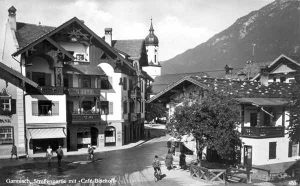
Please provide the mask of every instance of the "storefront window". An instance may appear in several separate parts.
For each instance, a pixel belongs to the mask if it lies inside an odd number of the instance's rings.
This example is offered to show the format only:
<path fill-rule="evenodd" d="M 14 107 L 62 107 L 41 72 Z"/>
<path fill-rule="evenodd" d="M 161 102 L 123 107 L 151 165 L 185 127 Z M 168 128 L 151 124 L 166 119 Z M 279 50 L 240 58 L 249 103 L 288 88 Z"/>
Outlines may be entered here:
<path fill-rule="evenodd" d="M 9 144 L 13 144 L 13 128 L 11 127 L 0 127 L 0 145 Z"/>

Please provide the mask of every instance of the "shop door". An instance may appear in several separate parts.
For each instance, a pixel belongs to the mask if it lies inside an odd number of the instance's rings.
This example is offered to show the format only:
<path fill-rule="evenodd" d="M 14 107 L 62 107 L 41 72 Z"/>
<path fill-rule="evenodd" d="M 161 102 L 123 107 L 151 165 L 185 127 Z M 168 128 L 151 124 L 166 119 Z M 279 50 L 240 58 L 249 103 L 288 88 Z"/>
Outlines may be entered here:
<path fill-rule="evenodd" d="M 244 146 L 244 166 L 247 167 L 252 167 L 252 146 Z"/>

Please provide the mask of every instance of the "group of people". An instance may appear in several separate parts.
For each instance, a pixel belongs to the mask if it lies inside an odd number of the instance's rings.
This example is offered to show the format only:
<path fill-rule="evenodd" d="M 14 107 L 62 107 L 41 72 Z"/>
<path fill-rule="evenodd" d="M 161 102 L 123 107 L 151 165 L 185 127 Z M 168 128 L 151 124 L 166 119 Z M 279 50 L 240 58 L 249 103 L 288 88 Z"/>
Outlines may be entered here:
<path fill-rule="evenodd" d="M 175 144 L 170 141 L 167 142 L 168 152 L 165 159 L 165 164 L 168 170 L 174 169 L 173 168 L 173 155 L 175 155 L 175 148 L 176 148 Z M 155 155 L 152 165 L 154 169 L 154 174 L 155 176 L 157 172 L 160 176 L 162 174 L 161 171 L 160 166 L 161 168 L 161 164 L 159 160 L 157 155 Z M 179 165 L 181 169 L 186 169 L 186 156 L 182 151 L 179 157 Z"/>
<path fill-rule="evenodd" d="M 61 146 L 60 145 L 56 151 L 55 151 L 57 155 L 57 161 L 59 166 L 61 166 L 61 161 L 64 155 L 63 151 Z M 51 147 L 52 146 L 48 146 L 48 147 L 46 151 L 46 155 L 48 162 L 48 166 L 52 165 L 51 164 L 51 160 L 53 156 L 53 151 Z"/>

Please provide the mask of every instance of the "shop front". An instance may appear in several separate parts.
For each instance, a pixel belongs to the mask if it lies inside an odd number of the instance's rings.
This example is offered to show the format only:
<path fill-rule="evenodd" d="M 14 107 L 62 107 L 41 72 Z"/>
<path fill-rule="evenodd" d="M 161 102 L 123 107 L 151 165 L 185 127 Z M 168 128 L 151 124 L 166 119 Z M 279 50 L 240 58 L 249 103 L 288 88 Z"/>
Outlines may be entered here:
<path fill-rule="evenodd" d="M 29 154 L 41 153 L 45 153 L 49 145 L 53 149 L 51 150 L 56 150 L 59 146 L 63 146 L 61 147 L 66 148 L 66 129 L 61 127 L 62 128 L 59 127 L 55 128 L 28 128 L 27 131 L 29 143 Z"/>

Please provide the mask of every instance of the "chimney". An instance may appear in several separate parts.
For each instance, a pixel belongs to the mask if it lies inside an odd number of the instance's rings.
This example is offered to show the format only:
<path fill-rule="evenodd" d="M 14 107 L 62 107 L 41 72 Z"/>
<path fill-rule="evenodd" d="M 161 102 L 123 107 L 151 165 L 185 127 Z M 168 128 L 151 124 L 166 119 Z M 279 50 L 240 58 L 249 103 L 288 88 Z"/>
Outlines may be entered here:
<path fill-rule="evenodd" d="M 268 86 L 268 82 L 269 78 L 268 68 L 267 67 L 263 67 L 261 68 L 260 79 L 260 83 L 263 85 Z"/>
<path fill-rule="evenodd" d="M 111 47 L 112 45 L 112 28 L 105 28 L 105 39 L 106 43 L 108 43 Z"/>
<path fill-rule="evenodd" d="M 16 31 L 16 8 L 13 6 L 11 6 L 8 10 L 8 21 L 12 30 Z"/>
<path fill-rule="evenodd" d="M 232 74 L 232 70 L 234 69 L 226 64 L 224 68 L 225 68 L 225 74 Z"/>

